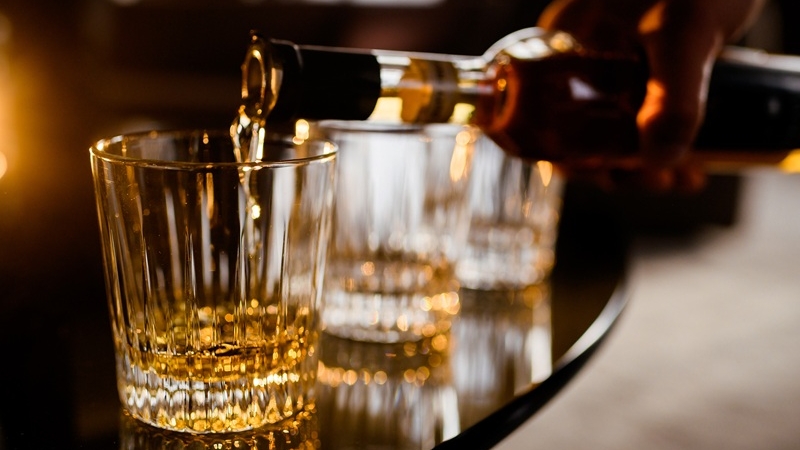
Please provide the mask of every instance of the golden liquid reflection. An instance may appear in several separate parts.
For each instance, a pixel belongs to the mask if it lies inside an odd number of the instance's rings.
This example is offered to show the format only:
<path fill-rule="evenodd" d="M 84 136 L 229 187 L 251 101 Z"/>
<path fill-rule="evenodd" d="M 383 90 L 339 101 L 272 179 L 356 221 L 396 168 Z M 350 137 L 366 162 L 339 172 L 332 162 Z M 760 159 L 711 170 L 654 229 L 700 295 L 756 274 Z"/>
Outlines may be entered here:
<path fill-rule="evenodd" d="M 385 344 L 361 342 L 325 335 L 321 341 L 320 368 L 318 374 L 318 393 L 317 406 L 320 412 L 320 438 L 326 448 L 430 448 L 459 433 L 458 401 L 453 388 L 450 361 L 450 333 L 443 333 L 415 342 Z"/>
<path fill-rule="evenodd" d="M 308 409 L 280 423 L 245 432 L 198 434 L 176 432 L 158 428 L 140 422 L 121 409 L 120 416 L 120 450 L 312 450 L 321 448 L 316 410 Z"/>
<path fill-rule="evenodd" d="M 552 372 L 552 339 L 551 290 L 548 282 L 513 291 L 501 291 L 461 290 L 462 308 L 459 320 L 454 324 L 452 333 L 456 348 L 452 359 L 453 383 L 458 394 L 462 428 L 469 427 L 498 409 L 516 395 L 547 378 Z"/>

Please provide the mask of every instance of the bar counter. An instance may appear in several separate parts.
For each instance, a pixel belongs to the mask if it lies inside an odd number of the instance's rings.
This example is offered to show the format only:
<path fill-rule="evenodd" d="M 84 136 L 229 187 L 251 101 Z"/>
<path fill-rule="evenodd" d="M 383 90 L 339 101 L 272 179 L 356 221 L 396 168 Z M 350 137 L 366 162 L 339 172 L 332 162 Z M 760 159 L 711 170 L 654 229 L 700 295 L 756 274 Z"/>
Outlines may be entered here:
<path fill-rule="evenodd" d="M 97 269 L 60 286 L 62 294 L 56 298 L 39 297 L 36 283 L 24 278 L 8 279 L 13 289 L 4 289 L 0 333 L 9 355 L 0 372 L 0 385 L 7 391 L 0 405 L 0 449 L 55 448 L 63 449 L 246 448 L 489 448 L 499 442 L 554 398 L 578 371 L 592 366 L 586 364 L 612 328 L 626 304 L 626 236 L 611 224 L 586 227 L 586 216 L 571 214 L 568 189 L 560 231 L 556 267 L 549 281 L 515 292 L 460 291 L 461 309 L 449 333 L 425 342 L 396 346 L 361 343 L 322 335 L 316 406 L 286 423 L 236 435 L 196 435 L 172 433 L 141 424 L 124 414 L 116 393 L 113 348 L 102 277 Z M 42 292 L 49 291 L 47 278 L 41 278 Z"/>

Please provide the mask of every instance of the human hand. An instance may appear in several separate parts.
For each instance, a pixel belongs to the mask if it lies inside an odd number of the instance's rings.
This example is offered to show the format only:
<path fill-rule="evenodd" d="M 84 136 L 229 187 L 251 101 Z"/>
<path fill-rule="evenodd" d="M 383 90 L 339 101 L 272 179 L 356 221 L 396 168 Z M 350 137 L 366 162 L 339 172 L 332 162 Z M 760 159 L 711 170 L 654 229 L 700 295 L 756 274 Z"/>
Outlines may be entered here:
<path fill-rule="evenodd" d="M 597 50 L 643 52 L 647 59 L 649 68 L 646 96 L 637 116 L 641 157 L 636 164 L 603 171 L 583 170 L 575 175 L 595 178 L 599 183 L 610 187 L 633 184 L 656 190 L 682 189 L 697 190 L 703 185 L 705 174 L 699 165 L 692 164 L 689 157 L 691 145 L 704 116 L 708 83 L 715 58 L 724 45 L 739 36 L 757 16 L 765 0 L 554 0 L 540 17 L 539 27 L 569 32 L 586 47 Z"/>

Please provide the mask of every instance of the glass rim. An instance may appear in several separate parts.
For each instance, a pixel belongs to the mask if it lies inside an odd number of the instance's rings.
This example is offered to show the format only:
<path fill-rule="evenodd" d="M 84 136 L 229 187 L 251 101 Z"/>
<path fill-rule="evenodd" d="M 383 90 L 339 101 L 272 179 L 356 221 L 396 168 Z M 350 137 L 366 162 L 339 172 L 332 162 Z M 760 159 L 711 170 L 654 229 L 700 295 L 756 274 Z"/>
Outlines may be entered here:
<path fill-rule="evenodd" d="M 231 139 L 230 130 L 216 129 L 197 129 L 153 130 L 120 134 L 95 141 L 89 149 L 92 156 L 105 161 L 133 167 L 144 167 L 170 169 L 237 168 L 295 167 L 317 163 L 323 163 L 335 159 L 338 152 L 338 147 L 332 140 L 316 137 L 304 139 L 300 142 L 320 143 L 324 145 L 324 151 L 311 156 L 303 157 L 242 162 L 218 162 L 176 161 L 163 159 L 143 158 L 132 157 L 109 153 L 104 149 L 110 146 L 122 143 L 128 140 L 144 141 L 159 138 L 204 136 L 218 139 L 224 137 Z M 298 145 L 290 135 L 273 133 L 265 137 L 265 142 L 279 143 L 290 145 Z"/>

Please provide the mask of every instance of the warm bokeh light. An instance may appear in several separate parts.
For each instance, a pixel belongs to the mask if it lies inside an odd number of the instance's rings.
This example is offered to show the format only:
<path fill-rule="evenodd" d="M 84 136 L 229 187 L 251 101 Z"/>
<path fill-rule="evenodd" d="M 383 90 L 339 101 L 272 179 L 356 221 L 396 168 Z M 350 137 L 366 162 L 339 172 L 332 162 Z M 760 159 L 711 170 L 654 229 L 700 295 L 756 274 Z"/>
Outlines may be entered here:
<path fill-rule="evenodd" d="M 8 166 L 7 158 L 5 157 L 4 153 L 0 152 L 0 179 L 2 179 L 3 175 L 6 173 Z"/>
<path fill-rule="evenodd" d="M 375 108 L 370 116 L 370 120 L 380 121 L 383 120 L 393 120 L 400 115 L 400 111 L 402 111 L 403 104 L 401 99 L 396 97 L 380 97 L 377 102 Z"/>
<path fill-rule="evenodd" d="M 662 28 L 664 19 L 664 12 L 665 6 L 664 2 L 658 2 L 643 15 L 639 25 L 639 32 L 644 35 L 656 32 Z"/>
<path fill-rule="evenodd" d="M 545 187 L 549 186 L 552 179 L 553 171 L 553 164 L 547 161 L 538 161 L 536 164 L 539 171 L 542 182 Z"/>
<path fill-rule="evenodd" d="M 295 122 L 295 135 L 293 139 L 294 142 L 299 145 L 310 137 L 310 126 L 309 122 L 303 119 L 301 119 Z"/>
<path fill-rule="evenodd" d="M 457 182 L 467 175 L 473 147 L 471 145 L 474 141 L 474 137 L 471 132 L 466 130 L 458 133 L 456 137 L 456 143 L 451 160 L 450 167 L 450 177 L 452 181 Z"/>
<path fill-rule="evenodd" d="M 455 123 L 468 123 L 474 115 L 475 111 L 475 106 L 471 104 L 465 103 L 457 103 L 454 108 L 453 115 L 451 121 Z"/>
<path fill-rule="evenodd" d="M 791 152 L 780 162 L 779 167 L 782 171 L 789 173 L 800 173 L 800 148 Z"/>
<path fill-rule="evenodd" d="M 647 85 L 647 92 L 644 103 L 641 108 L 637 116 L 637 125 L 641 128 L 648 124 L 652 119 L 662 108 L 666 94 L 666 90 L 664 86 L 660 81 L 652 80 L 648 80 Z"/>
<path fill-rule="evenodd" d="M 15 140 L 11 118 L 11 112 L 13 108 L 13 88 L 12 84 L 10 59 L 7 50 L 7 46 L 10 42 L 12 37 L 12 26 L 10 20 L 0 12 L 0 179 L 8 172 L 10 164 L 10 160 L 13 159 L 15 151 Z"/>

